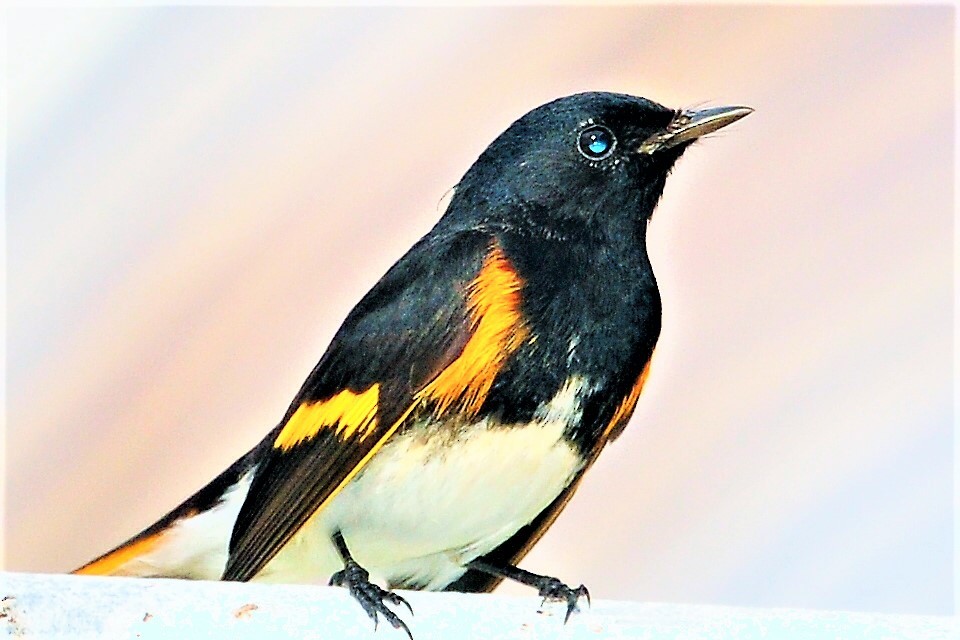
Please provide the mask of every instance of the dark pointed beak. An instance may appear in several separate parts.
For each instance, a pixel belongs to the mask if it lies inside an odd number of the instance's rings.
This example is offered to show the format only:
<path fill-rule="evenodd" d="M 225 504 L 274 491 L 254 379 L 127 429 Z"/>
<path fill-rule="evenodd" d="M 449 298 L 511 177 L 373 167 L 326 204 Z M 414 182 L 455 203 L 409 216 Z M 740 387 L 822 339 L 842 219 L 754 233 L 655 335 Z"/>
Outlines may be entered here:
<path fill-rule="evenodd" d="M 698 110 L 685 110 L 678 113 L 663 131 L 658 132 L 646 139 L 640 146 L 638 152 L 648 154 L 673 147 L 684 142 L 690 141 L 717 130 L 738 120 L 753 112 L 752 108 L 744 106 L 725 106 Z"/>

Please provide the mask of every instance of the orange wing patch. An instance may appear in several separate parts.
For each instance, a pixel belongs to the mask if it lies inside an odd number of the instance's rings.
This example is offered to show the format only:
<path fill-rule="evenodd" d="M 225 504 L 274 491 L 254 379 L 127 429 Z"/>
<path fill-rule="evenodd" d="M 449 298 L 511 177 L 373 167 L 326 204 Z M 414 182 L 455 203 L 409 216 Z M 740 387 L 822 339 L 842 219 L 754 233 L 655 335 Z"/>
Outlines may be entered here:
<path fill-rule="evenodd" d="M 443 414 L 455 404 L 468 416 L 476 415 L 488 394 L 495 378 L 511 354 L 517 350 L 530 334 L 524 321 L 520 307 L 523 282 L 501 249 L 495 244 L 487 255 L 479 273 L 469 285 L 467 293 L 467 307 L 472 325 L 472 334 L 458 357 L 416 395 L 417 401 L 434 401 L 436 414 Z"/>
<path fill-rule="evenodd" d="M 352 437 L 358 433 L 361 440 L 365 438 L 376 429 L 377 422 L 376 417 L 379 400 L 379 384 L 375 384 L 362 393 L 344 390 L 323 401 L 301 404 L 277 436 L 273 444 L 274 448 L 286 451 L 315 436 L 323 429 L 334 429 L 337 436 L 344 440 Z"/>
<path fill-rule="evenodd" d="M 409 408 L 391 429 L 391 433 L 417 408 L 431 402 L 436 415 L 442 414 L 455 406 L 467 416 L 476 415 L 487 396 L 494 380 L 511 354 L 518 349 L 529 334 L 520 309 L 522 281 L 501 249 L 495 244 L 485 258 L 481 270 L 467 288 L 467 308 L 471 324 L 471 334 L 458 357 L 416 394 Z M 323 401 L 302 404 L 289 419 L 274 441 L 273 448 L 287 451 L 317 435 L 322 429 L 334 429 L 341 441 L 359 435 L 361 441 L 376 430 L 380 385 L 375 384 L 362 393 L 344 390 Z"/>
<path fill-rule="evenodd" d="M 633 413 L 644 385 L 649 374 L 651 359 L 647 363 L 628 394 L 619 404 L 604 433 L 604 441 L 616 439 L 622 432 Z"/>

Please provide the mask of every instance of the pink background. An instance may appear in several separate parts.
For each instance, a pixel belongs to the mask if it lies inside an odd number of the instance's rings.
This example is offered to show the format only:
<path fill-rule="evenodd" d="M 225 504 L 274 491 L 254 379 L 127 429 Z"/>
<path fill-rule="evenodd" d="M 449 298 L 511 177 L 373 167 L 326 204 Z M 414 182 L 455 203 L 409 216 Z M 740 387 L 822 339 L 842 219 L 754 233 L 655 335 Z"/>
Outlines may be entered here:
<path fill-rule="evenodd" d="M 9 10 L 8 19 L 6 567 L 13 570 L 66 571 L 147 525 L 217 473 L 273 426 L 350 307 L 438 216 L 438 202 L 488 142 L 524 111 L 563 94 L 600 89 L 640 94 L 672 106 L 747 104 L 757 113 L 692 148 L 675 170 L 650 228 L 649 245 L 664 300 L 664 329 L 647 387 L 627 433 L 603 455 L 572 504 L 524 565 L 587 586 L 597 598 L 930 613 L 952 612 L 954 555 L 952 325 L 954 133 L 954 10 L 945 7 L 640 7 L 617 8 L 435 9 L 139 9 Z"/>

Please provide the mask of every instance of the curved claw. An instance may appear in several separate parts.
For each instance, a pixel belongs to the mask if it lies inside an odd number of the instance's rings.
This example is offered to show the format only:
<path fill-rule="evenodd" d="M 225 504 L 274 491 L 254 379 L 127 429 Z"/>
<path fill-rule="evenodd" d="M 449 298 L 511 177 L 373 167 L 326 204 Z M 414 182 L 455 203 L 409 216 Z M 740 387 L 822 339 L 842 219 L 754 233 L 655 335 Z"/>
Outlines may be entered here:
<path fill-rule="evenodd" d="M 369 581 L 369 573 L 354 561 L 348 559 L 343 570 L 334 573 L 329 582 L 330 586 L 344 586 L 374 622 L 374 630 L 378 628 L 380 614 L 396 629 L 402 629 L 407 635 L 409 640 L 413 640 L 411 631 L 399 616 L 386 606 L 386 602 L 395 605 L 404 605 L 413 614 L 412 606 L 402 597 Z"/>
<path fill-rule="evenodd" d="M 582 584 L 575 588 L 569 586 L 555 578 L 549 578 L 540 585 L 539 594 L 543 599 L 542 604 L 548 600 L 555 601 L 566 601 L 567 607 L 564 622 L 566 624 L 573 613 L 579 611 L 578 602 L 581 597 L 586 597 L 589 606 L 591 604 L 589 592 L 586 587 Z"/>
<path fill-rule="evenodd" d="M 414 613 L 411 606 L 407 600 L 401 596 L 391 591 L 382 590 L 384 595 L 384 599 L 390 600 L 391 604 L 398 605 L 402 605 L 407 608 L 411 615 L 414 615 Z"/>

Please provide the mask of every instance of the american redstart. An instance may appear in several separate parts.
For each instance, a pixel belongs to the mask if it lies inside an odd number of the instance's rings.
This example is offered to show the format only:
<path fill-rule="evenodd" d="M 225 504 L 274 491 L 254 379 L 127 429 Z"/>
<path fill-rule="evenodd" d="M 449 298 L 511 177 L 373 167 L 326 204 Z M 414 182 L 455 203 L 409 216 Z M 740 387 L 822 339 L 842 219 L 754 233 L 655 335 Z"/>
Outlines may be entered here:
<path fill-rule="evenodd" d="M 256 446 L 198 492 L 142 532 L 75 573 L 274 582 L 329 582 L 347 587 L 375 622 L 380 614 L 396 628 L 410 629 L 388 605 L 407 604 L 392 588 L 488 592 L 506 577 L 537 588 L 541 597 L 566 601 L 568 618 L 588 591 L 516 566 L 558 516 L 605 445 L 621 434 L 637 403 L 661 328 L 661 301 L 646 247 L 646 229 L 673 164 L 693 141 L 751 113 L 747 106 L 675 111 L 643 98 L 611 93 L 582 93 L 553 101 L 528 112 L 493 141 L 460 180 L 441 219 L 376 284 L 351 311 L 275 428 Z"/>

